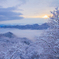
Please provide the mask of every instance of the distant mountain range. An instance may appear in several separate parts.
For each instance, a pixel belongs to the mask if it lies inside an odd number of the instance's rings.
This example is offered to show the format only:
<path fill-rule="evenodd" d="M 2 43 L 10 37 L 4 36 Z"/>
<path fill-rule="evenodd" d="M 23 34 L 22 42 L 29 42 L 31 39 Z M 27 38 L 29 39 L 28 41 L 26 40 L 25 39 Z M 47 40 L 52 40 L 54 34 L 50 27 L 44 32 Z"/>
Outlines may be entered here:
<path fill-rule="evenodd" d="M 30 25 L 0 25 L 0 28 L 11 28 L 24 29 L 29 29 L 36 30 L 34 29 L 41 30 L 49 28 L 49 25 L 46 23 L 45 23 L 41 25 L 36 24 Z"/>

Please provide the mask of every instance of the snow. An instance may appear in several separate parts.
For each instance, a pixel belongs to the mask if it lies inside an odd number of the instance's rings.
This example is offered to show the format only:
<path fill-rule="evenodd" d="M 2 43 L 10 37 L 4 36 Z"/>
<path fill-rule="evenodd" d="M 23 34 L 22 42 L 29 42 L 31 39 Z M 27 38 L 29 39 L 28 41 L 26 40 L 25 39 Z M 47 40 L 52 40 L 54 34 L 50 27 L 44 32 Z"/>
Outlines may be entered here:
<path fill-rule="evenodd" d="M 0 27 L 0 59 L 59 59 L 59 28 L 57 26 L 53 25 L 50 26 L 54 28 L 50 28 L 46 30 L 26 30 L 12 29 L 1 29 Z M 54 16 L 54 11 L 53 14 Z M 58 18 L 57 20 L 59 20 Z M 11 38 L 10 36 L 11 34 Z M 3 34 L 4 33 L 6 34 Z"/>
<path fill-rule="evenodd" d="M 4 30 L 4 32 L 0 32 L 1 33 L 0 36 L 0 55 L 1 55 L 0 59 L 48 59 L 48 58 L 52 59 L 56 58 L 55 59 L 59 58 L 59 47 L 58 49 L 59 45 L 59 36 L 58 32 L 59 30 L 58 29 L 54 29 L 40 30 L 26 30 L 12 29 L 4 29 L 2 30 L 1 28 L 0 31 L 3 31 Z M 11 36 L 11 37 L 8 36 L 12 35 Z M 1 36 L 2 34 L 2 38 Z"/>
<path fill-rule="evenodd" d="M 14 58 L 14 59 L 18 59 L 19 58 L 20 59 L 24 58 L 24 59 L 29 59 L 30 56 L 30 59 L 33 58 L 34 59 L 34 58 L 39 58 L 39 54 L 42 53 L 43 50 L 43 48 L 40 46 L 40 47 L 36 46 L 36 43 L 34 43 L 36 38 L 37 39 L 41 35 L 41 33 L 43 33 L 43 30 L 19 30 L 19 29 L 2 29 L 0 28 L 0 51 L 2 55 L 1 57 L 3 59 L 5 58 L 5 59 L 10 59 L 10 58 L 13 59 Z M 40 52 L 39 49 L 40 49 Z M 10 35 L 8 36 L 8 35 Z M 10 36 L 12 36 L 10 37 Z M 34 50 L 32 51 L 32 50 Z M 38 51 L 36 52 L 36 51 Z M 2 37 L 1 36 L 2 36 Z M 30 51 L 31 51 L 31 52 Z M 38 52 L 38 53 L 37 53 Z M 26 57 L 25 56 L 26 56 Z"/>

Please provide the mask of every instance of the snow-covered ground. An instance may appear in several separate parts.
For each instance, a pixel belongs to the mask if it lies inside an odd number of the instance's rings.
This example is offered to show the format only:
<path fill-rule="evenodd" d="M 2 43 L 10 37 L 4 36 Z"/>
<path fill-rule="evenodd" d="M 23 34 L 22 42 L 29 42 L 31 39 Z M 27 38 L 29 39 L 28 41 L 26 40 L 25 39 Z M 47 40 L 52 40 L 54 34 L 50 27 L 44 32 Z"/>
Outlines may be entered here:
<path fill-rule="evenodd" d="M 39 56 L 36 51 L 38 50 L 39 54 L 41 53 L 43 49 L 42 49 L 40 45 L 40 47 L 36 47 L 36 45 L 33 41 L 39 37 L 43 31 L 44 30 L 26 30 L 12 29 L 4 29 L 0 28 L 0 56 L 1 54 L 0 59 L 28 59 L 35 58 L 39 58 Z M 33 57 L 30 57 L 31 56 L 33 55 Z M 35 52 L 35 57 L 34 55 Z M 32 50 L 33 48 L 33 52 Z M 40 52 L 39 50 L 40 48 Z M 30 39 L 30 40 L 29 41 L 29 39 Z M 28 56 L 29 56 L 29 57 L 28 57 Z"/>
<path fill-rule="evenodd" d="M 59 59 L 59 32 L 58 34 L 59 30 L 59 29 L 54 29 L 40 30 L 26 30 L 12 29 L 1 29 L 0 27 L 0 59 Z"/>

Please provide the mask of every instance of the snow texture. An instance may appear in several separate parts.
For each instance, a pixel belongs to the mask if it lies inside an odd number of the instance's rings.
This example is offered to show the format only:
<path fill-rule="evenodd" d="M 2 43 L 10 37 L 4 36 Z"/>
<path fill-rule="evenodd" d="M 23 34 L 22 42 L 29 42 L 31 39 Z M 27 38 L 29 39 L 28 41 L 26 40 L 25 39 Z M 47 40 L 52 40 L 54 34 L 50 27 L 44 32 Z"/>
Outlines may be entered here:
<path fill-rule="evenodd" d="M 51 24 L 53 24 L 55 22 L 52 21 L 50 25 L 52 26 L 49 26 L 51 27 L 43 32 L 45 33 L 42 33 L 42 36 L 39 36 L 34 42 L 26 38 L 19 38 L 12 33 L 10 32 L 4 34 L 0 34 L 0 59 L 59 59 L 59 27 L 58 29 L 59 24 L 59 22 L 57 22 L 58 24 L 55 24 L 58 26 L 53 25 L 52 25 Z M 59 11 L 57 7 L 56 10 L 57 11 L 55 12 Z M 55 15 L 54 12 L 52 17 Z M 58 12 L 58 15 L 57 14 L 57 13 L 55 14 L 58 16 L 59 14 Z M 58 17 L 57 18 L 55 19 L 59 20 Z"/>

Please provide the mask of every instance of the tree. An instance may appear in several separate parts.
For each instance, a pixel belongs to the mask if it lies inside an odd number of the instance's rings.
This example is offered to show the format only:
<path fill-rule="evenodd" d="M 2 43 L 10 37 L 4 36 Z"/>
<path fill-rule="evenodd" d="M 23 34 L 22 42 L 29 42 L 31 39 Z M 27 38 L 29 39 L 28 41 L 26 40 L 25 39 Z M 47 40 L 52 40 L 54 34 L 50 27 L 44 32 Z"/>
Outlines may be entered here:
<path fill-rule="evenodd" d="M 44 36 L 42 33 L 42 37 L 39 37 L 39 38 L 35 43 L 37 47 L 38 47 L 42 46 L 41 47 L 42 52 L 40 53 L 39 51 L 39 55 L 40 57 L 38 58 L 43 59 L 59 59 L 59 11 L 57 7 L 56 10 L 52 12 L 50 12 L 54 15 L 50 17 L 50 23 L 49 21 L 50 29 L 48 29 L 44 31 Z M 40 49 L 39 50 L 40 52 Z M 42 51 L 42 49 L 43 49 L 43 50 Z"/>
<path fill-rule="evenodd" d="M 49 26 L 50 24 L 50 28 L 56 28 L 54 29 L 59 28 L 59 13 L 58 6 L 57 9 L 56 7 L 54 11 L 51 11 L 52 15 L 51 17 L 50 15 L 50 21 Z"/>

